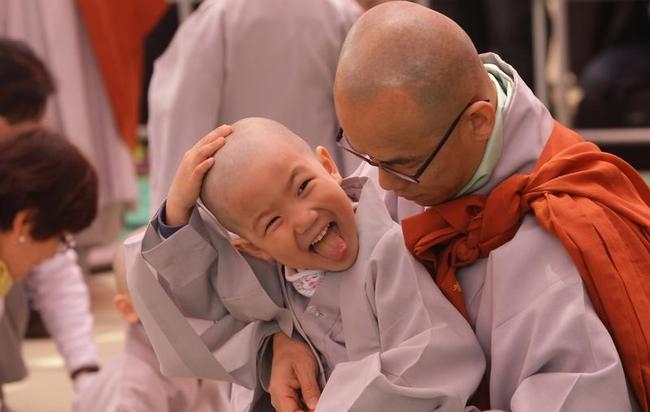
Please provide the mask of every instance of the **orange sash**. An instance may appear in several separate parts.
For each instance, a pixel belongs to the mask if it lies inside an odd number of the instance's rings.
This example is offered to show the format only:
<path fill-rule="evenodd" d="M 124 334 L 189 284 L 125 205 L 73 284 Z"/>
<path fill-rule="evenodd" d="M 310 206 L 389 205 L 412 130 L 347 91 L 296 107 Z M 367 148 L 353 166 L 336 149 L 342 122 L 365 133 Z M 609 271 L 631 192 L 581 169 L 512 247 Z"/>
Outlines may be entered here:
<path fill-rule="evenodd" d="M 165 0 L 76 0 L 98 64 L 113 112 L 117 127 L 128 147 L 132 149 L 137 142 L 137 128 L 139 121 L 139 108 L 144 70 L 144 42 L 147 35 L 167 10 L 168 5 Z"/>
<path fill-rule="evenodd" d="M 532 211 L 540 225 L 560 240 L 578 269 L 596 311 L 612 336 L 621 358 L 628 379 L 643 411 L 649 411 L 650 393 L 650 189 L 638 173 L 627 163 L 613 155 L 602 152 L 594 145 L 584 141 L 574 132 L 557 123 L 533 171 L 529 174 L 514 175 L 502 182 L 487 196 L 466 196 L 428 209 L 423 213 L 403 220 L 402 226 L 406 244 L 411 253 L 425 264 L 446 297 L 467 317 L 461 290 L 456 279 L 456 268 L 468 265 L 513 238 L 525 214 Z"/>

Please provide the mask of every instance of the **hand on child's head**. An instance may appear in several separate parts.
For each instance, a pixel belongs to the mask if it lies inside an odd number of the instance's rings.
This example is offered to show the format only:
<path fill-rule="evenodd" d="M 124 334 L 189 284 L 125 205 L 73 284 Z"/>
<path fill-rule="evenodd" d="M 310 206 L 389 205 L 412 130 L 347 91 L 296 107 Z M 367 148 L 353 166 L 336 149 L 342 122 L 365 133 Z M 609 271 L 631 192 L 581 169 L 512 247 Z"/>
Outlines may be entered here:
<path fill-rule="evenodd" d="M 168 225 L 182 225 L 188 222 L 193 208 L 200 194 L 202 184 L 205 175 L 214 164 L 214 155 L 225 145 L 225 137 L 232 132 L 232 127 L 228 125 L 222 125 L 212 131 L 199 140 L 196 144 L 185 153 L 170 187 L 166 204 L 164 220 Z"/>

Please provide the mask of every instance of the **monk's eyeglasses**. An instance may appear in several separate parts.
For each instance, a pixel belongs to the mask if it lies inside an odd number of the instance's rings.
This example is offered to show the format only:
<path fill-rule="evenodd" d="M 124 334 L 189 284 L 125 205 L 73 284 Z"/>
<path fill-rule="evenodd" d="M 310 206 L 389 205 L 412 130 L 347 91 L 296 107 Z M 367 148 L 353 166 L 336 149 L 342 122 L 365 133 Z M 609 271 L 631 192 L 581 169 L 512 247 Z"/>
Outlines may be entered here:
<path fill-rule="evenodd" d="M 336 140 L 337 145 L 348 152 L 358 157 L 373 166 L 378 167 L 387 172 L 402 179 L 412 183 L 419 183 L 419 179 L 424 172 L 432 162 L 435 157 L 442 148 L 449 138 L 465 112 L 470 106 L 479 101 L 489 102 L 489 99 L 482 99 L 478 100 L 473 100 L 468 103 L 455 118 L 441 139 L 440 142 L 413 175 L 406 174 L 396 170 L 382 162 L 374 159 L 369 155 L 359 152 L 353 148 L 344 132 L 340 127 Z"/>

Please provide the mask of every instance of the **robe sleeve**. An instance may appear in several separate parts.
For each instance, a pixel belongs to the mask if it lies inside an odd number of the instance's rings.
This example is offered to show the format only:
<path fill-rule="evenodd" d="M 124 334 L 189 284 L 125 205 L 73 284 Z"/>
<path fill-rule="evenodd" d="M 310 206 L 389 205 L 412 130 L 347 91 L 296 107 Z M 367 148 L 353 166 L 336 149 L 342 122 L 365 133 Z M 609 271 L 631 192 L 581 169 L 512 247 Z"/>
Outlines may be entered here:
<path fill-rule="evenodd" d="M 484 355 L 469 325 L 442 295 L 425 269 L 413 259 L 404 246 L 399 228 L 395 228 L 382 238 L 370 257 L 369 264 L 370 274 L 365 283 L 365 291 L 368 307 L 376 317 L 377 332 L 381 346 L 378 351 L 359 359 L 337 364 L 324 389 L 316 411 L 428 411 L 463 411 L 468 399 L 475 391 L 483 375 L 485 364 Z"/>
<path fill-rule="evenodd" d="M 252 389 L 258 386 L 257 355 L 262 349 L 268 337 L 279 330 L 276 322 L 271 319 L 262 320 L 244 319 L 234 316 L 223 302 L 211 279 L 211 272 L 216 270 L 217 252 L 200 231 L 200 215 L 195 209 L 189 223 L 166 240 L 158 234 L 156 226 L 157 216 L 153 218 L 142 239 L 130 239 L 126 240 L 128 281 L 133 300 L 165 374 L 180 377 L 194 377 L 229 381 Z"/>
<path fill-rule="evenodd" d="M 215 271 L 218 257 L 217 252 L 201 230 L 202 226 L 198 212 L 195 207 L 188 224 L 179 229 L 168 238 L 164 238 L 159 231 L 159 214 L 155 215 L 148 227 L 142 240 L 142 254 L 144 259 L 157 273 L 158 279 L 173 298 L 174 302 L 186 316 L 209 320 L 218 320 L 224 317 L 227 313 L 211 283 L 209 273 Z"/>
<path fill-rule="evenodd" d="M 490 340 L 491 350 L 491 401 L 494 406 L 516 412 L 542 411 L 547 412 L 575 410 L 604 411 L 631 411 L 630 399 L 621 362 L 615 346 L 603 323 L 595 312 L 575 266 L 568 254 L 557 239 L 537 226 L 530 215 L 524 221 L 515 239 L 501 248 L 492 252 L 486 267 L 488 280 L 483 286 L 481 306 L 492 308 L 490 323 L 482 321 L 477 322 L 477 335 L 488 336 L 482 328 L 491 328 Z"/>
<path fill-rule="evenodd" d="M 65 253 L 57 254 L 37 266 L 29 275 L 26 280 L 26 285 L 33 302 L 34 309 L 39 311 L 47 328 L 56 344 L 58 350 L 66 362 L 66 368 L 69 374 L 83 366 L 99 365 L 99 359 L 93 333 L 93 318 L 91 314 L 89 292 L 81 268 L 77 262 L 77 257 L 75 252 L 71 250 Z"/>
<path fill-rule="evenodd" d="M 121 352 L 109 360 L 106 365 L 91 385 L 76 395 L 71 408 L 72 412 L 104 411 L 109 412 L 147 412 L 151 411 L 162 412 L 173 412 L 170 408 L 170 399 L 175 400 L 183 396 L 172 392 L 172 383 L 161 376 L 147 363 Z M 176 396 L 172 397 L 170 392 Z"/>

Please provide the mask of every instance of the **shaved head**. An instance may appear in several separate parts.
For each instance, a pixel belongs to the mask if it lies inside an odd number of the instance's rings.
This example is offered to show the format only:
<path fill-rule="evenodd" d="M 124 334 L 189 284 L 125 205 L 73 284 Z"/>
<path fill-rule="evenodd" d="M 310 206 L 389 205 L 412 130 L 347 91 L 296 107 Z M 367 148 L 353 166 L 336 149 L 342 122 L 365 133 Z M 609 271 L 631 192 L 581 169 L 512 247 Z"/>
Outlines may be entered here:
<path fill-rule="evenodd" d="M 458 25 L 444 15 L 414 3 L 403 1 L 393 1 L 376 6 L 362 15 L 349 32 L 342 49 L 336 74 L 335 92 L 338 96 L 358 104 L 367 103 L 385 89 L 400 89 L 415 99 L 417 104 L 424 109 L 439 107 L 444 103 L 459 101 L 466 102 L 475 97 L 482 95 L 480 88 L 486 78 L 485 70 L 469 37 Z"/>
<path fill-rule="evenodd" d="M 434 205 L 451 198 L 468 182 L 481 161 L 487 141 L 493 129 L 495 115 L 496 89 L 487 70 L 468 35 L 448 17 L 418 4 L 402 1 L 392 1 L 374 7 L 360 17 L 349 32 L 341 51 L 334 84 L 334 99 L 337 116 L 348 142 L 357 151 L 368 155 L 388 168 L 412 175 L 425 165 L 417 183 L 405 180 L 379 168 L 379 183 L 385 189 L 425 206 Z M 429 157 L 434 152 L 436 159 Z"/>
<path fill-rule="evenodd" d="M 263 156 L 281 157 L 290 151 L 300 153 L 305 156 L 315 156 L 306 142 L 280 123 L 269 119 L 261 118 L 245 118 L 232 125 L 233 132 L 226 138 L 226 144 L 214 154 L 215 163 L 204 177 L 200 198 L 208 208 L 227 229 L 238 234 L 237 223 L 234 219 L 229 206 L 232 202 L 232 196 L 243 187 L 250 183 L 250 179 L 255 178 L 247 173 L 247 168 Z"/>

